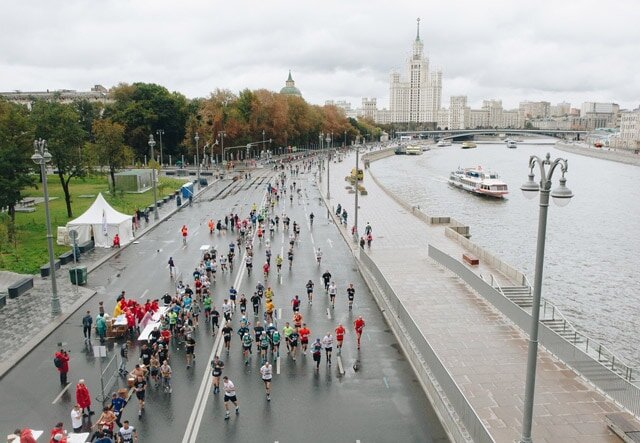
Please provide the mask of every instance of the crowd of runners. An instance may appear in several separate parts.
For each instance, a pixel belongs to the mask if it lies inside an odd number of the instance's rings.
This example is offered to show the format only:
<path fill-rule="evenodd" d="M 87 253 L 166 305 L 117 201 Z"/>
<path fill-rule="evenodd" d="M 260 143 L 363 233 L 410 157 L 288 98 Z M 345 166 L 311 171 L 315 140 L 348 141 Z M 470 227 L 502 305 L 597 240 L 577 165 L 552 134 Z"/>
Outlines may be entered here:
<path fill-rule="evenodd" d="M 286 209 L 297 199 L 301 204 L 306 194 L 298 178 L 300 173 L 311 171 L 314 161 L 304 161 L 296 165 L 275 165 L 276 174 L 267 185 L 264 201 L 259 205 L 254 203 L 247 214 L 230 213 L 220 218 L 209 217 L 206 223 L 211 236 L 217 235 L 228 243 L 220 250 L 212 246 L 192 257 L 195 265 L 187 280 L 184 272 L 179 281 L 173 256 L 168 258 L 169 277 L 175 284 L 175 291 L 142 304 L 126 297 L 124 291 L 118 296 L 113 313 L 114 318 L 124 313 L 127 320 L 127 338 L 119 345 L 120 363 L 119 373 L 128 381 L 129 389 L 122 389 L 114 393 L 96 420 L 92 422 L 91 397 L 82 379 L 76 388 L 76 404 L 70 413 L 72 429 L 92 432 L 91 441 L 107 442 L 113 439 L 123 442 L 137 441 L 137 430 L 123 418 L 125 409 L 137 408 L 138 419 L 143 419 L 147 389 L 162 390 L 167 396 L 173 392 L 173 366 L 184 364 L 188 371 L 194 363 L 198 344 L 195 339 L 196 328 L 206 328 L 216 349 L 210 365 L 212 395 L 217 396 L 222 392 L 226 419 L 240 411 L 238 397 L 232 375 L 226 373 L 224 360 L 241 358 L 245 365 L 257 365 L 264 387 L 266 401 L 271 401 L 273 377 L 280 357 L 296 361 L 301 358 L 312 358 L 314 371 L 320 371 L 322 359 L 327 367 L 332 367 L 334 350 L 340 356 L 349 330 L 354 332 L 355 340 L 352 344 L 359 350 L 365 321 L 361 315 L 352 315 L 356 290 L 352 282 L 337 282 L 330 270 L 322 266 L 323 253 L 318 246 L 312 251 L 318 267 L 312 277 L 301 275 L 297 286 L 306 292 L 307 315 L 326 316 L 321 308 L 311 310 L 313 304 L 324 304 L 333 311 L 339 302 L 348 309 L 349 325 L 338 321 L 328 330 L 312 330 L 301 311 L 302 300 L 299 295 L 291 296 L 278 288 L 285 258 L 290 275 L 304 272 L 293 270 L 302 224 L 287 215 Z M 83 319 L 83 331 L 86 342 L 91 343 L 91 331 L 95 328 L 101 344 L 105 339 L 105 320 L 108 316 L 101 303 L 99 315 L 94 319 L 89 311 Z M 248 282 L 256 264 L 263 278 L 254 286 L 240 291 L 228 283 L 235 271 L 246 274 Z M 60 384 L 67 385 L 68 353 L 63 348 L 55 354 L 54 363 L 60 375 Z M 145 330 L 158 312 L 163 313 L 141 343 L 138 335 Z M 137 338 L 141 345 L 138 356 L 130 355 L 130 341 Z M 271 250 L 279 233 L 283 240 L 283 253 L 275 253 Z M 184 224 L 178 234 L 185 246 L 189 241 L 189 228 Z M 184 360 L 172 356 L 172 351 L 182 346 L 184 350 Z M 59 432 L 60 422 L 51 433 L 51 442 L 59 434 L 65 439 L 65 432 Z M 371 226 L 367 224 L 364 238 L 371 238 Z M 346 211 L 340 208 L 339 215 L 346 225 Z M 309 213 L 309 226 L 313 227 L 314 213 Z"/>

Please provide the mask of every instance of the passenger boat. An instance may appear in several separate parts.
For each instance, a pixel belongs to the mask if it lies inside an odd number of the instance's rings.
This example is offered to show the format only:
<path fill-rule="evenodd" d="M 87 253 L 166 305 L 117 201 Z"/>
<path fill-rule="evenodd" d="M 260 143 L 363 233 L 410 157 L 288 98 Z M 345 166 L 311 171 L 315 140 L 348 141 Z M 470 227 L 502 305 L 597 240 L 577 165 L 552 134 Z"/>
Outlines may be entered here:
<path fill-rule="evenodd" d="M 508 187 L 506 183 L 499 179 L 498 174 L 484 170 L 479 166 L 474 168 L 459 168 L 451 173 L 447 182 L 453 186 L 475 194 L 498 198 L 503 198 L 508 192 Z"/>
<path fill-rule="evenodd" d="M 471 141 L 465 141 L 464 143 L 463 141 L 461 148 L 463 149 L 467 149 L 476 148 L 477 146 L 477 144 Z"/>
<path fill-rule="evenodd" d="M 507 140 L 506 143 L 507 148 L 513 149 L 517 148 L 517 143 L 513 140 Z"/>
<path fill-rule="evenodd" d="M 423 152 L 421 147 L 419 146 L 407 146 L 405 150 L 406 155 L 422 155 Z"/>
<path fill-rule="evenodd" d="M 438 147 L 444 147 L 451 146 L 452 144 L 450 140 L 448 140 L 442 139 L 444 140 L 440 140 L 437 144 Z"/>

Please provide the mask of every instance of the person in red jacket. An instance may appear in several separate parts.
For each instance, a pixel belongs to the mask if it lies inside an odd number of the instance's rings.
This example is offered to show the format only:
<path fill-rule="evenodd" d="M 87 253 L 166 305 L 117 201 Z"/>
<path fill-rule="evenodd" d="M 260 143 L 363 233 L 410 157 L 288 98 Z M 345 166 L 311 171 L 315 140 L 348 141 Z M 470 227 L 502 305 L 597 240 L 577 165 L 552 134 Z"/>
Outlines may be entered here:
<path fill-rule="evenodd" d="M 56 367 L 59 373 L 61 385 L 66 386 L 68 383 L 67 379 L 67 375 L 69 371 L 69 356 L 67 352 L 60 348 L 60 351 L 56 352 L 54 357 L 60 362 Z"/>
<path fill-rule="evenodd" d="M 90 409 L 91 403 L 91 398 L 88 389 L 85 384 L 84 379 L 80 379 L 78 384 L 76 386 L 76 401 L 77 403 L 83 411 L 84 416 L 92 415 L 95 413 Z M 87 411 L 87 413 L 84 413 L 85 408 Z"/>
<path fill-rule="evenodd" d="M 113 248 L 120 248 L 120 238 L 118 234 L 116 233 L 113 239 Z"/>

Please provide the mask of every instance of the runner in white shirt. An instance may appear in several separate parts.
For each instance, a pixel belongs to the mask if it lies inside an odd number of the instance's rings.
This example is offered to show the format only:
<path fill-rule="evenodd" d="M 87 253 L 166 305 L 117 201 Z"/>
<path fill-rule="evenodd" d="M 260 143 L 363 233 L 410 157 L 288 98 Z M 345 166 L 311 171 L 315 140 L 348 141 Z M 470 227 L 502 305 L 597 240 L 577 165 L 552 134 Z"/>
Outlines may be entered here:
<path fill-rule="evenodd" d="M 330 332 L 329 331 L 322 340 L 322 344 L 325 350 L 327 359 L 327 364 L 331 366 L 331 356 L 332 352 L 333 338 Z"/>
<path fill-rule="evenodd" d="M 220 257 L 219 261 L 221 270 L 221 273 L 223 273 L 226 271 L 227 267 L 227 255 L 226 257 L 223 253 Z"/>
<path fill-rule="evenodd" d="M 266 395 L 267 402 L 271 400 L 270 394 L 271 390 L 271 384 L 273 371 L 271 363 L 267 360 L 264 364 L 260 369 L 261 377 L 265 385 Z"/>
<path fill-rule="evenodd" d="M 224 399 L 225 415 L 225 420 L 228 420 L 230 417 L 229 407 L 229 403 L 233 403 L 235 406 L 235 411 L 237 416 L 239 413 L 239 408 L 236 393 L 235 387 L 232 381 L 225 375 L 223 378 Z"/>
<path fill-rule="evenodd" d="M 125 443 L 129 443 L 138 440 L 138 436 L 137 432 L 135 428 L 129 425 L 129 421 L 125 420 L 123 423 L 123 427 L 120 428 L 118 432 L 121 442 Z"/>
<path fill-rule="evenodd" d="M 222 313 L 226 321 L 230 321 L 231 320 L 232 306 L 230 302 L 226 299 L 225 299 L 221 307 Z"/>
<path fill-rule="evenodd" d="M 320 266 L 322 257 L 322 252 L 320 248 L 318 247 L 316 251 L 316 258 L 318 265 L 319 266 Z"/>
<path fill-rule="evenodd" d="M 337 288 L 335 282 L 332 281 L 329 286 L 328 291 L 332 308 L 335 308 L 335 300 L 337 292 Z"/>

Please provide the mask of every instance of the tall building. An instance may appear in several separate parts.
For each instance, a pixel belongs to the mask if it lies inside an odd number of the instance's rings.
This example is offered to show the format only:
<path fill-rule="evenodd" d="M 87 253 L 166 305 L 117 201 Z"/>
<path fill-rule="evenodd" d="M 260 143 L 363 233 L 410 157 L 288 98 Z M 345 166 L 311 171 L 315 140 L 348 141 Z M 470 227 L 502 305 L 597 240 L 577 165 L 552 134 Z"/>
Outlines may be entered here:
<path fill-rule="evenodd" d="M 450 99 L 449 118 L 449 122 L 448 126 L 450 130 L 463 129 L 467 128 L 469 125 L 469 108 L 467 105 L 467 96 L 451 96 Z"/>
<path fill-rule="evenodd" d="M 617 114 L 619 111 L 619 105 L 615 103 L 610 103 L 588 102 L 584 102 L 581 107 L 581 116 L 585 116 L 585 114 L 592 113 L 602 114 L 609 113 Z"/>
<path fill-rule="evenodd" d="M 635 149 L 640 149 L 640 108 L 634 111 L 622 112 L 620 120 L 620 131 L 618 137 L 619 147 Z"/>
<path fill-rule="evenodd" d="M 502 120 L 503 108 L 501 100 L 484 100 L 483 102 L 482 109 L 488 111 L 488 126 L 496 128 L 497 127 L 502 127 Z"/>
<path fill-rule="evenodd" d="M 571 106 L 570 103 L 562 102 L 550 107 L 550 115 L 553 117 L 564 117 L 569 115 L 571 110 Z"/>
<path fill-rule="evenodd" d="M 394 122 L 404 123 L 411 122 L 437 122 L 437 113 L 441 105 L 442 81 L 442 73 L 438 71 L 430 72 L 429 67 L 429 59 L 423 55 L 424 44 L 420 38 L 419 29 L 420 19 L 417 19 L 417 35 L 413 43 L 412 52 L 406 63 L 406 73 L 403 78 L 398 72 L 393 72 L 390 77 L 390 109 Z"/>
<path fill-rule="evenodd" d="M 361 115 L 373 121 L 377 120 L 377 98 L 366 99 L 368 98 L 362 98 L 362 108 Z"/>
<path fill-rule="evenodd" d="M 291 71 L 289 71 L 288 79 L 286 80 L 285 85 L 280 91 L 281 94 L 290 95 L 292 95 L 302 97 L 300 90 L 295 86 L 295 82 L 292 78 Z"/>
<path fill-rule="evenodd" d="M 527 120 L 535 119 L 546 118 L 550 116 L 550 103 L 544 101 L 536 102 L 528 101 L 524 101 L 519 104 L 519 126 L 524 127 Z"/>

